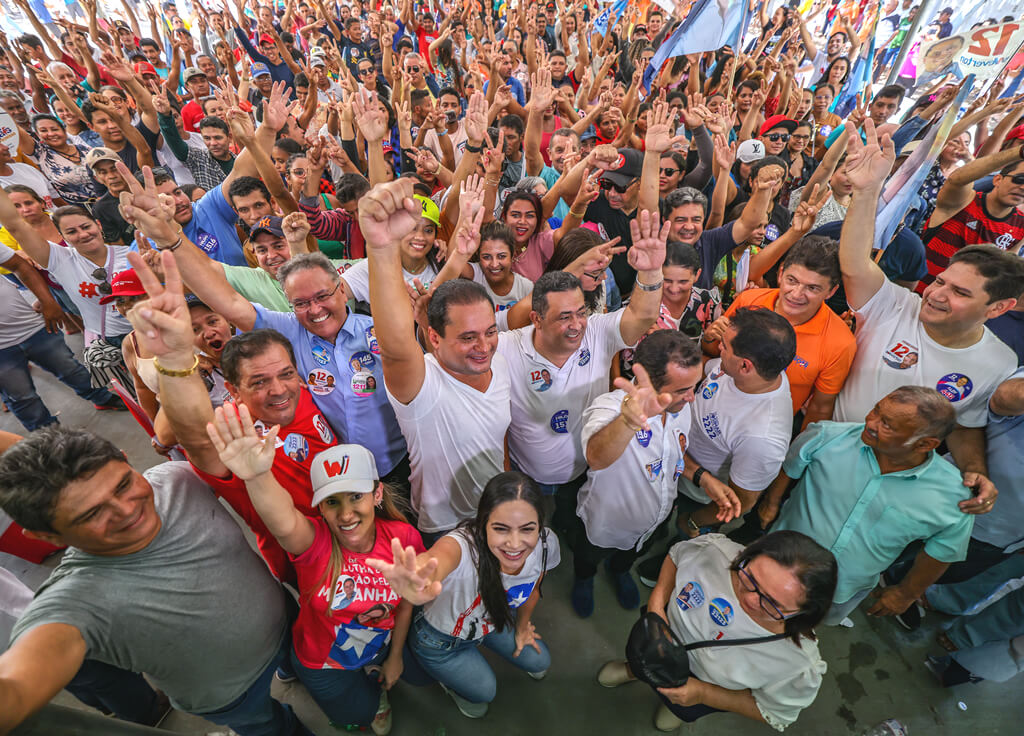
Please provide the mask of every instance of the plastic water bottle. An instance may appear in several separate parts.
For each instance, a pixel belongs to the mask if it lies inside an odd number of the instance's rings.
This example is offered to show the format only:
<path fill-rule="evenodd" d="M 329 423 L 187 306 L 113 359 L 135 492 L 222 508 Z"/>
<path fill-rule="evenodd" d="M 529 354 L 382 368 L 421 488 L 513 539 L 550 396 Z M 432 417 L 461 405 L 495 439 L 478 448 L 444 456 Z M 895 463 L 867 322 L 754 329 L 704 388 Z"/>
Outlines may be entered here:
<path fill-rule="evenodd" d="M 909 732 L 908 727 L 895 719 L 887 719 L 864 732 L 862 736 L 908 736 Z"/>

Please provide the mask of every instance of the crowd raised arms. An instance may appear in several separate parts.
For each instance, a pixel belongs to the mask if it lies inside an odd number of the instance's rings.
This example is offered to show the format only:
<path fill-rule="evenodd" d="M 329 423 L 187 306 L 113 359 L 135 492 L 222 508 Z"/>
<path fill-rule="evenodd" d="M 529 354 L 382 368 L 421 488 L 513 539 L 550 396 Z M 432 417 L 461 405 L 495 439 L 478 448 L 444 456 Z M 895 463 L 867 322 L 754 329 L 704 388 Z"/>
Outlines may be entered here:
<path fill-rule="evenodd" d="M 9 733 L 65 688 L 85 704 L 136 724 L 157 725 L 172 706 L 247 736 L 312 734 L 290 707 L 271 697 L 271 681 L 298 679 L 333 726 L 382 734 L 424 716 L 403 691 L 426 687 L 470 718 L 484 718 L 500 690 L 482 645 L 538 681 L 569 656 L 562 641 L 533 623 L 544 585 L 582 620 L 597 616 L 598 569 L 606 566 L 618 606 L 646 614 L 618 637 L 625 651 L 596 672 L 600 686 L 650 685 L 655 728 L 666 731 L 725 710 L 781 731 L 796 721 L 831 673 L 817 643 L 864 612 L 916 630 L 926 610 L 957 615 L 928 664 L 942 686 L 1014 677 L 1024 641 L 1024 593 L 1018 589 L 966 617 L 1022 569 L 1024 400 L 1024 64 L 1019 56 L 990 56 L 999 71 L 968 73 L 978 49 L 950 50 L 979 27 L 1012 36 L 1017 19 L 946 7 L 930 18 L 911 0 L 791 3 L 739 0 L 700 4 L 546 2 L 231 0 L 220 9 L 153 0 L 83 1 L 46 15 L 22 0 L 0 22 L 0 179 L 0 398 L 25 431 L 0 437 L 1 550 L 32 560 L 61 555 L 50 578 L 24 606 L 0 662 L 0 733 Z M 124 437 L 63 425 L 35 390 L 30 365 L 47 370 L 98 410 L 131 411 L 162 461 L 140 473 L 117 447 Z M 570 553 L 571 584 L 547 576 Z M 64 338 L 83 335 L 81 356 Z"/>

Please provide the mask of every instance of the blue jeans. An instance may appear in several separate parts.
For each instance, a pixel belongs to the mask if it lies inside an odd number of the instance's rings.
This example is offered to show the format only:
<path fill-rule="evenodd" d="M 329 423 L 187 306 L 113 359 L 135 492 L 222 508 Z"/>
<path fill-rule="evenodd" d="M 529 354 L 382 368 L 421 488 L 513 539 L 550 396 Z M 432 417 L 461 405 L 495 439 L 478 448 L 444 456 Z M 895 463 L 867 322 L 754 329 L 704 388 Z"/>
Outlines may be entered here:
<path fill-rule="evenodd" d="M 421 614 L 412 624 L 410 634 L 410 645 L 419 662 L 427 673 L 468 701 L 475 703 L 490 703 L 496 695 L 496 679 L 493 671 L 479 649 L 480 643 L 523 671 L 536 673 L 546 671 L 550 666 L 551 660 L 549 651 L 542 642 L 538 642 L 541 650 L 539 654 L 532 646 L 527 647 L 517 656 L 513 656 L 516 647 L 514 631 L 510 629 L 485 635 L 481 640 L 465 640 L 442 633 L 429 624 Z"/>
<path fill-rule="evenodd" d="M 85 704 L 123 720 L 150 726 L 157 718 L 158 703 L 157 694 L 141 675 L 100 661 L 86 659 L 73 679 L 67 684 L 66 689 Z"/>
<path fill-rule="evenodd" d="M 111 399 L 111 394 L 104 388 L 96 388 L 92 386 L 88 369 L 77 361 L 59 333 L 50 333 L 43 328 L 18 345 L 0 349 L 0 395 L 5 403 L 27 430 L 31 431 L 57 422 L 37 393 L 29 369 L 29 360 L 51 373 L 72 389 L 82 398 L 95 404 L 103 403 Z"/>

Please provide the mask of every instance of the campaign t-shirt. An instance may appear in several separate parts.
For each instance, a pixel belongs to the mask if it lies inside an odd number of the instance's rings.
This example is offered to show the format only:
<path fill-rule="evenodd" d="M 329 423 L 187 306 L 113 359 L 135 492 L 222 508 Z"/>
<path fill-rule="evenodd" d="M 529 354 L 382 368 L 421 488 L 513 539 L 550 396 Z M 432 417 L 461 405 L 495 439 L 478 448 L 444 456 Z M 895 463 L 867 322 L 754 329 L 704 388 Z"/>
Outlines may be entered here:
<path fill-rule="evenodd" d="M 483 286 L 494 304 L 496 312 L 508 309 L 520 300 L 531 293 L 533 289 L 533 282 L 519 273 L 513 273 L 513 286 L 507 294 L 499 295 L 494 292 L 487 281 L 480 264 L 475 262 L 470 264 L 473 270 L 473 281 Z"/>
<path fill-rule="evenodd" d="M 102 267 L 85 257 L 72 247 L 65 247 L 51 242 L 49 258 L 45 268 L 63 288 L 81 314 L 86 330 L 99 336 L 121 336 L 133 331 L 130 322 L 116 311 L 116 303 L 112 301 L 105 305 L 99 303 L 104 294 L 99 290 L 102 283 L 109 283 L 114 274 L 131 268 L 126 257 L 129 248 L 125 246 L 108 246 L 107 259 Z M 98 278 L 93 275 L 100 268 L 106 269 L 107 279 Z"/>
<path fill-rule="evenodd" d="M 318 511 L 310 505 L 313 493 L 310 478 L 311 461 L 316 454 L 336 444 L 334 432 L 323 416 L 317 409 L 308 390 L 302 386 L 298 406 L 293 421 L 279 430 L 275 445 L 276 453 L 272 472 L 275 478 L 288 492 L 298 510 L 310 517 L 319 516 Z M 275 576 L 284 581 L 293 581 L 294 571 L 285 551 L 269 531 L 252 504 L 243 480 L 232 474 L 225 477 L 214 476 L 193 466 L 199 476 L 242 517 L 256 536 L 258 548 Z M 261 420 L 255 420 L 254 425 L 259 436 L 265 436 L 269 428 Z"/>
<path fill-rule="evenodd" d="M 193 205 L 193 218 L 183 226 L 184 233 L 195 245 L 213 260 L 230 265 L 246 266 L 247 262 L 235 226 L 237 215 L 224 196 L 222 186 L 217 186 L 210 190 L 197 202 Z"/>
<path fill-rule="evenodd" d="M 435 599 L 425 604 L 423 612 L 427 622 L 437 630 L 454 637 L 471 641 L 479 640 L 494 630 L 494 625 L 484 606 L 479 590 L 479 581 L 470 542 L 460 529 L 446 535 L 458 543 L 461 553 L 459 564 L 442 582 L 442 591 Z M 516 575 L 500 574 L 510 608 L 517 609 L 528 600 L 543 573 L 556 567 L 560 561 L 560 549 L 557 536 L 546 527 L 542 532 L 541 539 L 527 557 L 520 572 Z M 481 554 L 491 554 L 488 550 Z"/>
<path fill-rule="evenodd" d="M 354 263 L 341 274 L 350 296 L 358 301 L 369 302 L 369 273 L 367 260 L 361 259 Z M 414 279 L 419 279 L 425 288 L 429 287 L 438 273 L 431 263 L 427 261 L 424 269 L 418 273 L 414 274 L 402 269 L 403 280 L 411 285 Z"/>
<path fill-rule="evenodd" d="M 314 669 L 353 669 L 370 664 L 390 641 L 396 609 L 401 600 L 380 572 L 366 564 L 368 557 L 393 563 L 392 540 L 398 538 L 404 548 L 410 546 L 418 553 L 426 552 L 420 534 L 407 522 L 376 518 L 376 535 L 373 549 L 365 554 L 343 549 L 343 566 L 335 580 L 327 580 L 332 550 L 332 534 L 325 519 L 310 518 L 317 530 L 311 547 L 301 554 L 290 556 L 296 570 L 301 606 L 293 628 L 293 644 L 297 658 L 306 667 Z"/>

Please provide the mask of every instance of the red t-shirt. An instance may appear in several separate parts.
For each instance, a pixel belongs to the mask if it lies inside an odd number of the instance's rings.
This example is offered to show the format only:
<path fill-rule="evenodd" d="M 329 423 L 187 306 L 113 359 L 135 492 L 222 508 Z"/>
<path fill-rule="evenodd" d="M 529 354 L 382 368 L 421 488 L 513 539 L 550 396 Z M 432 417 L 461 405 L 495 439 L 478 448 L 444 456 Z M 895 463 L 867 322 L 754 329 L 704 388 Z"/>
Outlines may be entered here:
<path fill-rule="evenodd" d="M 556 126 L 550 132 L 546 131 L 542 131 L 540 149 L 545 165 L 551 166 L 549 150 L 548 151 L 550 139 L 555 131 L 564 127 L 571 127 L 568 121 L 558 116 Z"/>
<path fill-rule="evenodd" d="M 439 34 L 436 30 L 428 34 L 421 26 L 416 29 L 416 34 L 418 45 L 419 54 L 425 59 L 428 70 L 433 73 L 434 69 L 430 59 L 429 47 L 431 42 L 439 38 Z"/>
<path fill-rule="evenodd" d="M 308 390 L 303 386 L 293 422 L 281 428 L 278 434 L 276 458 L 272 470 L 273 475 L 290 494 L 296 507 L 304 514 L 311 517 L 319 516 L 319 512 L 310 505 L 313 496 L 310 478 L 311 461 L 316 454 L 336 444 L 335 434 L 323 415 L 318 411 Z M 256 536 L 258 548 L 275 576 L 284 582 L 293 582 L 295 578 L 294 570 L 287 554 L 270 532 L 254 509 L 243 481 L 232 474 L 222 479 L 204 472 L 193 465 L 198 475 L 241 516 Z M 255 429 L 262 435 L 269 429 L 257 420 Z"/>
<path fill-rule="evenodd" d="M 182 107 L 181 114 L 184 129 L 189 132 L 199 132 L 198 127 L 198 122 L 203 119 L 205 115 L 200 104 L 193 100 L 191 100 Z"/>
<path fill-rule="evenodd" d="M 367 557 L 393 562 L 392 539 L 399 539 L 403 547 L 411 546 L 419 553 L 426 552 L 420 534 L 414 527 L 406 522 L 376 519 L 376 537 L 373 549 L 365 555 L 344 550 L 344 565 L 336 580 L 325 580 L 330 563 L 332 548 L 331 531 L 322 517 L 311 518 L 316 528 L 315 538 L 309 549 L 297 556 L 291 556 L 297 573 L 301 604 L 299 615 L 293 626 L 293 644 L 297 658 L 306 667 L 316 669 L 354 669 L 367 665 L 389 641 L 394 624 L 394 614 L 400 600 L 381 573 L 366 564 Z"/>

